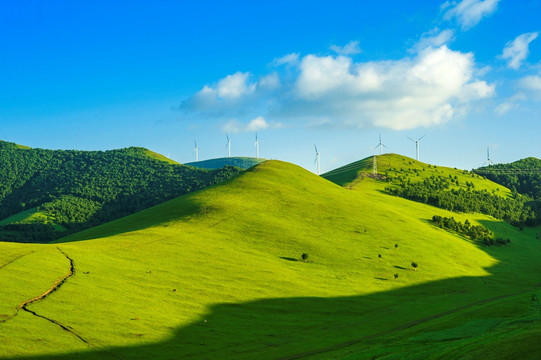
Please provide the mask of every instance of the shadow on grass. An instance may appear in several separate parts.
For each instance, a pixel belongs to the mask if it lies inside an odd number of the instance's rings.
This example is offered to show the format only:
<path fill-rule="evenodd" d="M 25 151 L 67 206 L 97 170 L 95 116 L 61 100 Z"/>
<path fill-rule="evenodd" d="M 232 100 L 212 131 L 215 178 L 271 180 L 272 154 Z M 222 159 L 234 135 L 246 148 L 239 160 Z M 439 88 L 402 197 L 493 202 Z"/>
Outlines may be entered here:
<path fill-rule="evenodd" d="M 408 329 L 415 331 L 414 327 L 427 321 L 445 317 L 473 307 L 480 307 L 507 297 L 520 299 L 520 303 L 506 306 L 503 311 L 516 311 L 517 307 L 523 306 L 526 312 L 535 283 L 541 280 L 533 271 L 516 271 L 522 268 L 521 259 L 515 259 L 515 253 L 503 251 L 513 247 L 496 249 L 482 249 L 499 260 L 498 264 L 490 268 L 491 275 L 484 277 L 462 277 L 442 280 L 358 296 L 328 297 L 288 297 L 258 300 L 242 303 L 224 303 L 210 306 L 207 312 L 191 323 L 172 330 L 169 338 L 161 342 L 140 345 L 122 346 L 56 355 L 32 356 L 18 356 L 10 359 L 54 359 L 63 360 L 80 359 L 84 360 L 97 359 L 260 359 L 301 358 L 295 354 L 321 350 L 329 350 L 359 344 L 365 344 L 387 346 L 383 337 Z M 466 317 L 452 320 L 447 326 L 456 327 L 460 321 L 466 322 L 472 320 Z M 530 258 L 535 258 L 534 250 L 539 252 L 540 245 L 530 246 Z M 401 275 L 396 284 L 409 277 L 412 272 Z M 530 261 L 526 265 L 533 266 L 530 270 L 539 266 Z M 182 313 L 185 309 L 179 308 L 177 313 Z M 117 334 L 129 338 L 130 334 Z M 175 313 L 167 314 L 174 319 Z M 506 316 L 501 311 L 497 316 Z M 383 281 L 388 279 L 375 277 Z M 493 346 L 485 343 L 481 346 Z M 423 344 L 407 346 L 424 346 Z M 293 259 L 281 257 L 285 260 Z"/>
<path fill-rule="evenodd" d="M 284 260 L 296 262 L 299 260 L 294 258 L 288 257 L 281 257 L 279 258 Z"/>
<path fill-rule="evenodd" d="M 407 270 L 407 269 L 401 266 L 394 265 L 394 269 L 395 268 L 403 270 Z"/>

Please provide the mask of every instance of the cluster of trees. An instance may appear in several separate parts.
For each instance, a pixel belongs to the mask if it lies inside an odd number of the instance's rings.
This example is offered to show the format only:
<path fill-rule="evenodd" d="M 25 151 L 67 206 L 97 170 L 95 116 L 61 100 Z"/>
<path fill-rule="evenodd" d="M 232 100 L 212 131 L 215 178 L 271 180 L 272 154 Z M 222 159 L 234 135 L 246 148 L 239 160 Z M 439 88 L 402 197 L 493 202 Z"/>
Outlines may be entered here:
<path fill-rule="evenodd" d="M 473 241 L 479 242 L 486 246 L 499 245 L 505 245 L 510 243 L 510 239 L 494 239 L 491 231 L 484 227 L 479 225 L 471 225 L 467 219 L 464 223 L 457 221 L 452 217 L 442 217 L 434 214 L 432 220 L 435 225 L 446 230 L 455 232 L 463 236 L 467 237 Z"/>
<path fill-rule="evenodd" d="M 474 183 L 466 183 L 467 188 L 449 188 L 453 182 L 458 183 L 458 179 L 441 176 L 433 176 L 421 182 L 412 182 L 408 179 L 396 178 L 393 182 L 394 186 L 385 188 L 389 193 L 412 200 L 428 204 L 451 211 L 462 212 L 476 212 L 483 213 L 508 222 L 515 226 L 534 226 L 540 223 L 541 217 L 541 207 L 538 202 L 534 201 L 528 197 L 516 194 L 511 198 L 505 198 L 492 193 L 486 190 L 474 190 Z"/>
<path fill-rule="evenodd" d="M 60 224 L 71 232 L 77 231 L 122 217 L 158 204 L 186 193 L 219 183 L 238 174 L 242 170 L 235 167 L 226 167 L 215 170 L 200 169 L 182 165 L 172 164 L 152 158 L 146 149 L 134 147 L 108 151 L 75 151 L 32 149 L 23 148 L 15 144 L 0 141 L 0 220 L 25 210 L 37 208 L 56 224 Z M 0 241 L 26 241 L 26 232 L 21 230 L 30 224 L 19 224 L 18 230 L 0 228 Z M 50 240 L 49 227 L 40 227 L 47 230 L 43 231 L 43 242 Z M 33 233 L 39 233 L 36 227 L 27 227 Z M 54 238 L 67 234 L 55 232 Z"/>
<path fill-rule="evenodd" d="M 541 199 L 541 160 L 531 157 L 508 164 L 502 164 L 492 165 L 488 167 L 484 167 L 474 170 L 474 172 L 480 174 L 493 181 L 521 194 L 527 195 L 534 199 Z"/>

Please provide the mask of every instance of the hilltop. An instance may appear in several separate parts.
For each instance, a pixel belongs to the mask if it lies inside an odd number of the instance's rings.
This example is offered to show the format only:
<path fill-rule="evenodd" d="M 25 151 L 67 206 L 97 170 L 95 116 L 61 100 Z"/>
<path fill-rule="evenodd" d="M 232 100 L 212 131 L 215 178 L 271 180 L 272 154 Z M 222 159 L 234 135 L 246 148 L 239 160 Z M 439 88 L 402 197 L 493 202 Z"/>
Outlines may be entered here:
<path fill-rule="evenodd" d="M 210 159 L 194 162 L 186 163 L 185 165 L 206 169 L 218 169 L 222 168 L 226 166 L 231 166 L 238 167 L 243 169 L 247 169 L 260 163 L 266 160 L 265 159 L 248 157 L 227 157 L 223 158 Z"/>
<path fill-rule="evenodd" d="M 236 175 L 239 171 L 230 167 L 215 171 L 194 168 L 177 164 L 163 156 L 147 149 L 134 147 L 124 149 L 105 151 L 50 150 L 33 149 L 11 143 L 0 141 L 0 240 L 5 241 L 36 242 L 46 242 L 68 233 L 88 228 L 141 210 L 194 190 L 217 183 L 232 176 Z"/>
<path fill-rule="evenodd" d="M 527 195 L 535 199 L 541 199 L 541 160 L 533 157 L 530 157 L 507 164 L 497 164 L 482 167 L 474 170 L 475 173 L 482 175 L 495 182 L 503 185 L 515 192 Z"/>
<path fill-rule="evenodd" d="M 501 354 L 502 336 L 513 329 L 517 346 L 513 355 L 536 354 L 531 345 L 540 320 L 530 314 L 530 297 L 539 278 L 538 256 L 541 245 L 527 228 L 523 233 L 503 222 L 481 214 L 456 213 L 386 194 L 383 181 L 366 176 L 344 188 L 291 164 L 268 160 L 216 186 L 193 192 L 132 215 L 69 236 L 49 245 L 0 244 L 0 273 L 4 294 L 0 299 L 0 342 L 7 345 L 0 350 L 0 356 L 53 356 L 57 359 L 125 358 L 264 359 L 314 357 L 333 358 L 365 358 L 409 354 L 409 358 L 462 357 L 466 354 Z M 511 247 L 483 248 L 461 236 L 430 224 L 433 214 L 487 227 L 497 235 L 513 239 Z M 53 282 L 69 273 L 70 261 L 75 270 L 62 287 L 43 300 L 27 306 L 31 311 L 54 322 L 13 308 L 47 290 Z M 479 190 L 484 183 L 489 189 L 504 188 L 478 177 L 472 178 Z M 69 331 L 64 330 L 55 323 L 63 324 Z M 412 261 L 419 265 L 415 272 Z"/>

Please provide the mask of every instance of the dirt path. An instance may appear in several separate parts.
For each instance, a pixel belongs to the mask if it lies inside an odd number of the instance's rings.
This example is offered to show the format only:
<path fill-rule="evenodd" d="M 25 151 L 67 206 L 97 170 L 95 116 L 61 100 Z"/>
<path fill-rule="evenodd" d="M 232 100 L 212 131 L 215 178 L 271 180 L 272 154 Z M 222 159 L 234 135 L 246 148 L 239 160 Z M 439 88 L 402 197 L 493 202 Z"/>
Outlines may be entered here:
<path fill-rule="evenodd" d="M 44 299 L 51 294 L 56 291 L 71 277 L 75 274 L 75 268 L 74 261 L 67 254 L 57 247 L 58 250 L 69 260 L 70 264 L 70 268 L 68 274 L 63 277 L 55 282 L 50 289 L 38 296 L 32 299 L 25 301 L 17 307 L 35 316 L 46 320 L 58 326 L 64 330 L 70 333 L 82 341 L 89 346 L 92 347 L 92 345 L 80 335 L 76 333 L 73 329 L 68 326 L 64 325 L 59 322 L 55 320 L 39 314 L 27 308 L 31 304 L 38 302 Z"/>
<path fill-rule="evenodd" d="M 86 344 L 92 347 L 90 343 L 68 326 L 62 324 L 55 320 L 39 314 L 29 309 L 28 306 L 39 301 L 43 300 L 51 294 L 56 291 L 71 277 L 75 274 L 75 268 L 74 261 L 67 254 L 57 247 L 57 249 L 70 261 L 70 268 L 68 274 L 53 283 L 53 284 L 48 290 L 41 294 L 18 305 L 14 314 L 7 318 L 0 321 L 0 324 L 5 322 L 17 316 L 20 310 L 23 310 L 39 318 L 44 319 L 60 327 L 78 338 Z M 7 263 L 0 266 L 0 268 L 4 267 L 18 259 L 29 254 L 28 252 L 13 259 Z"/>
<path fill-rule="evenodd" d="M 482 300 L 466 305 L 452 309 L 439 313 L 416 320 L 382 332 L 370 335 L 367 335 L 363 337 L 327 347 L 287 356 L 281 358 L 278 360 L 290 360 L 299 359 L 324 353 L 336 350 L 357 344 L 367 340 L 369 340 L 397 332 L 441 317 L 477 306 L 506 298 L 515 296 L 527 293 L 541 286 L 541 282 L 536 284 L 532 287 L 525 290 L 519 291 L 514 293 L 501 295 Z"/>

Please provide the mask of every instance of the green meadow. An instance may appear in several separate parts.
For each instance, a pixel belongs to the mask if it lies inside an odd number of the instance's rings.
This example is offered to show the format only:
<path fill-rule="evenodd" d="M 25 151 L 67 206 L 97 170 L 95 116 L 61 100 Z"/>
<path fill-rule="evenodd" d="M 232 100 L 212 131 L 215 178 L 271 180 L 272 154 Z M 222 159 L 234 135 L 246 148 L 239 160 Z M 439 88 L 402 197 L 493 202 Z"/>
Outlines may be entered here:
<path fill-rule="evenodd" d="M 355 359 L 540 358 L 541 308 L 532 295 L 541 296 L 539 284 L 541 241 L 535 238 L 540 229 L 527 228 L 523 231 L 486 215 L 455 213 L 386 194 L 382 174 L 408 176 L 412 182 L 434 174 L 458 176 L 461 184 L 474 181 L 476 189 L 487 189 L 505 197 L 511 191 L 480 177 L 460 170 L 430 166 L 399 155 L 377 156 L 378 176 L 372 175 L 373 157 L 362 160 L 319 177 L 293 164 L 268 160 L 223 183 L 188 194 L 124 218 L 65 237 L 52 244 L 0 243 L 0 357 L 10 359 Z M 511 239 L 511 246 L 482 247 L 458 235 L 433 226 L 430 220 L 434 214 L 488 227 L 496 236 Z M 21 306 L 54 288 L 46 297 Z"/>

